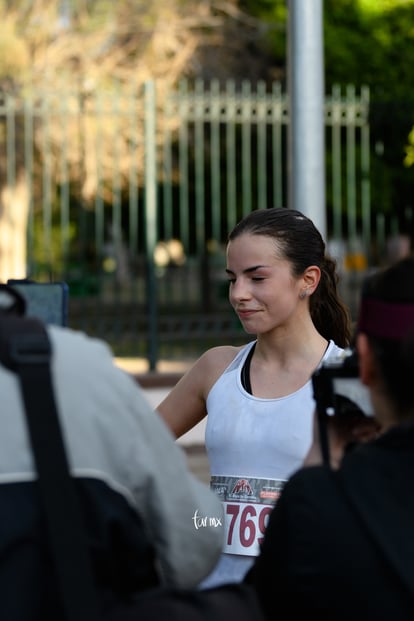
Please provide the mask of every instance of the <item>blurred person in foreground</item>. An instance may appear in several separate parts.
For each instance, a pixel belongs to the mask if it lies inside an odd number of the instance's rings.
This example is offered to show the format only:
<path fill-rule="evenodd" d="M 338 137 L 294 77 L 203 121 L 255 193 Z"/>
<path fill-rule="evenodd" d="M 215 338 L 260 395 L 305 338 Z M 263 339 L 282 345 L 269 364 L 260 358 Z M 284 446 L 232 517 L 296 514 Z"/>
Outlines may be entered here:
<path fill-rule="evenodd" d="M 132 377 L 114 365 L 112 353 L 106 343 L 67 328 L 50 325 L 46 328 L 52 349 L 51 372 L 56 402 L 72 476 L 79 492 L 87 530 L 87 538 L 101 611 L 106 612 L 130 600 L 134 594 L 158 585 L 179 588 L 192 588 L 211 571 L 220 556 L 223 536 L 221 503 L 212 491 L 189 472 L 184 454 L 167 427 L 146 401 L 144 394 Z M 39 501 L 35 467 L 27 430 L 18 376 L 0 363 L 1 424 L 0 443 L 0 494 L 2 518 L 0 524 L 0 590 L 2 615 L 5 620 L 62 618 L 57 597 L 56 573 L 51 559 L 44 514 Z M 1 318 L 23 300 L 6 285 L 0 285 L 0 329 L 2 336 L 6 327 Z"/>
<path fill-rule="evenodd" d="M 280 610 L 287 609 L 293 618 L 299 618 L 299 614 L 338 621 L 353 619 L 370 620 L 412 620 L 414 612 L 414 496 L 412 489 L 414 466 L 414 257 L 408 257 L 368 277 L 362 293 L 356 339 L 360 382 L 368 388 L 374 421 L 380 434 L 373 439 L 346 450 L 344 438 L 351 435 L 333 427 L 327 433 L 329 441 L 336 439 L 334 466 L 320 457 L 319 464 L 302 468 L 286 483 L 280 498 L 270 517 L 260 555 L 244 580 L 256 588 L 266 618 L 275 619 Z M 308 463 L 318 462 L 315 449 Z M 339 456 L 341 445 L 344 450 L 343 456 Z"/>

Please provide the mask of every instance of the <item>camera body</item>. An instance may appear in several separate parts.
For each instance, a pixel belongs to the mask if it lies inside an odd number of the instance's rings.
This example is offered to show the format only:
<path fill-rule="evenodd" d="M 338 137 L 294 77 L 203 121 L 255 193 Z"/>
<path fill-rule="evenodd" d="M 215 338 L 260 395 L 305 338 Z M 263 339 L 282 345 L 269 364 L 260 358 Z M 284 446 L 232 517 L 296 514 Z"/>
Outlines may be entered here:
<path fill-rule="evenodd" d="M 374 415 L 368 389 L 360 382 L 358 360 L 356 351 L 352 349 L 346 349 L 339 356 L 328 359 L 312 376 L 313 391 L 319 417 L 342 416 L 358 413 L 370 417 Z"/>
<path fill-rule="evenodd" d="M 41 283 L 29 280 L 8 279 L 7 284 L 16 290 L 25 299 L 26 305 L 26 315 L 41 319 L 44 323 L 65 326 L 67 325 L 68 311 L 68 285 L 64 282 L 51 282 Z"/>

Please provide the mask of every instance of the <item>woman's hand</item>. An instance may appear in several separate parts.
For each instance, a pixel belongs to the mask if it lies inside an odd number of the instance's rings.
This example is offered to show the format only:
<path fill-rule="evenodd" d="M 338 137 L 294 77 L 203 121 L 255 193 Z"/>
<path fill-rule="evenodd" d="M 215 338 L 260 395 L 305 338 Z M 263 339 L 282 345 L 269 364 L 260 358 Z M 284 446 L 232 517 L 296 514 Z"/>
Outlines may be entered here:
<path fill-rule="evenodd" d="M 381 430 L 377 421 L 372 417 L 368 417 L 361 413 L 354 413 L 347 415 L 339 415 L 327 416 L 325 421 L 329 452 L 330 464 L 332 468 L 338 468 L 345 453 L 352 448 L 355 444 L 368 442 L 378 437 Z M 313 438 L 311 446 L 303 462 L 303 466 L 319 465 L 323 463 L 320 439 L 320 434 L 319 423 L 315 412 L 313 424 Z"/>

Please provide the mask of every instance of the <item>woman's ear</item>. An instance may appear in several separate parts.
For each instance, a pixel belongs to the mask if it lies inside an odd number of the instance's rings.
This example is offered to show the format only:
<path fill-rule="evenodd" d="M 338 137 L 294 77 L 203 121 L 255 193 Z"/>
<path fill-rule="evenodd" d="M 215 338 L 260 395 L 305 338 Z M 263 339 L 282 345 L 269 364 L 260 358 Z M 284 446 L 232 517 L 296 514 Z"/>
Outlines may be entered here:
<path fill-rule="evenodd" d="M 313 293 L 316 289 L 319 283 L 321 276 L 321 269 L 317 266 L 309 266 L 305 271 L 303 275 L 303 279 L 306 290 L 309 295 Z"/>
<path fill-rule="evenodd" d="M 358 354 L 359 366 L 359 374 L 361 381 L 364 385 L 370 386 L 374 382 L 376 374 L 375 371 L 375 367 L 374 354 L 369 342 L 367 335 L 363 333 L 358 333 L 356 341 L 356 346 Z"/>

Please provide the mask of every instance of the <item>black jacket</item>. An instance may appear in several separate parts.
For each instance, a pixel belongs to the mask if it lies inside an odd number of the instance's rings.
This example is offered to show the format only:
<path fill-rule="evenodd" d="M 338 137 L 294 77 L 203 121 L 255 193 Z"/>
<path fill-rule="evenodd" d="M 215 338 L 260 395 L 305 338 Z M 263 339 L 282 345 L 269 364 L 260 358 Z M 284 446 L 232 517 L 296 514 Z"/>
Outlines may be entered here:
<path fill-rule="evenodd" d="M 301 469 L 287 483 L 269 521 L 261 553 L 245 580 L 254 584 L 267 617 L 271 619 L 279 618 L 281 610 L 289 611 L 289 618 L 297 618 L 298 614 L 316 615 L 319 621 L 326 619 L 338 621 L 353 619 L 395 621 L 414 619 L 414 426 L 401 426 L 385 434 L 375 442 L 355 448 L 344 458 L 341 470 L 333 471 L 323 465 Z"/>

